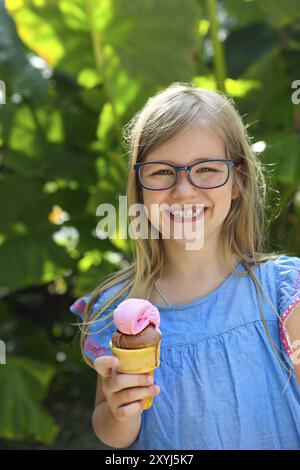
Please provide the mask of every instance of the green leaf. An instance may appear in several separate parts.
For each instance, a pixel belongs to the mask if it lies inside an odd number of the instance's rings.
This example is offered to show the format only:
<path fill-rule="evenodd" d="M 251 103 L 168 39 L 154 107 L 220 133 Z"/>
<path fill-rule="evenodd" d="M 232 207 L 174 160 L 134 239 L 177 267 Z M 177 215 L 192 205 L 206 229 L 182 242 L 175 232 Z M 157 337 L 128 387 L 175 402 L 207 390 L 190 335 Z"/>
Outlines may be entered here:
<path fill-rule="evenodd" d="M 19 39 L 15 26 L 11 18 L 7 13 L 3 2 L 0 2 L 0 53 L 1 75 L 1 79 L 5 81 L 9 90 L 14 93 L 18 93 L 25 97 L 29 98 L 34 102 L 46 102 L 48 98 L 47 96 L 48 90 L 48 81 L 41 76 L 41 73 L 32 66 L 29 61 L 26 49 Z"/>
<path fill-rule="evenodd" d="M 64 266 L 68 266 L 68 255 L 54 243 L 52 237 L 54 232 L 60 229 L 61 225 L 54 225 L 49 216 L 56 204 L 71 215 L 71 223 L 78 218 L 84 223 L 83 217 L 85 213 L 88 197 L 88 193 L 82 189 L 78 190 L 67 188 L 68 181 L 60 180 L 45 185 L 45 181 L 34 178 L 24 178 L 17 175 L 10 175 L 0 180 L 0 211 L 2 219 L 0 233 L 4 238 L 4 243 L 0 247 L 0 254 L 5 257 L 5 264 L 11 265 L 7 258 L 9 254 L 15 259 L 14 242 L 17 250 L 22 251 L 18 255 L 25 265 L 23 274 L 26 274 L 26 268 L 30 279 L 29 265 L 32 266 L 36 276 L 39 271 L 43 277 L 44 270 L 43 265 L 46 260 L 47 253 L 50 257 L 48 267 L 56 264 L 55 260 L 62 262 Z M 23 270 L 15 264 L 12 267 L 15 271 L 16 278 Z M 52 193 L 46 193 L 50 184 L 58 188 Z M 10 271 L 9 267 L 0 277 L 3 281 Z M 30 253 L 35 258 L 35 262 L 30 262 Z M 59 183 L 65 187 L 60 188 Z M 94 222 L 96 226 L 96 218 Z"/>
<path fill-rule="evenodd" d="M 48 223 L 48 213 L 50 212 L 48 204 L 43 194 L 43 182 L 37 179 L 29 179 L 23 178 L 18 175 L 11 175 L 0 179 L 0 211 L 2 219 L 1 228 L 1 232 L 6 234 L 9 233 L 13 235 L 20 232 L 14 230 L 14 225 L 18 223 L 24 225 L 26 234 L 32 228 Z"/>
<path fill-rule="evenodd" d="M 0 417 L 0 436 L 6 439 L 21 440 L 32 439 L 47 444 L 51 444 L 59 432 L 59 428 L 52 417 L 48 414 L 42 403 L 47 393 L 49 385 L 55 373 L 53 366 L 27 358 L 19 357 L 10 355 L 6 364 L 0 365 L 1 400 Z"/>
<path fill-rule="evenodd" d="M 258 6 L 262 11 L 265 16 L 266 20 L 275 26 L 281 28 L 285 26 L 290 23 L 295 22 L 300 19 L 300 4 L 298 0 L 275 0 L 277 1 L 269 0 L 256 0 Z"/>
<path fill-rule="evenodd" d="M 283 27 L 288 24 L 300 18 L 300 6 L 298 0 L 238 0 L 240 1 L 232 0 L 222 0 L 222 3 L 226 11 L 230 16 L 230 20 L 240 28 L 246 24 L 253 23 L 259 21 L 263 18 L 267 22 L 279 28 Z"/>
<path fill-rule="evenodd" d="M 37 124 L 34 119 L 34 114 L 28 105 L 8 103 L 0 108 L 0 119 L 3 123 L 6 129 L 5 136 L 5 140 L 4 144 L 12 150 L 23 153 L 31 158 L 40 156 L 40 131 L 37 127 Z M 11 118 L 9 124 L 5 122 L 6 116 L 9 109 Z"/>
<path fill-rule="evenodd" d="M 66 271 L 72 267 L 73 263 L 66 251 L 52 240 L 52 233 L 59 228 L 52 228 L 48 226 L 36 228 L 27 233 L 8 237 L 0 246 L 0 264 L 6 268 L 0 271 L 0 285 L 4 292 L 21 289 L 26 287 L 48 283 L 58 276 L 64 275 Z M 19 229 L 23 229 L 22 224 Z"/>
<path fill-rule="evenodd" d="M 94 71 L 98 74 L 99 82 L 104 84 L 107 99 L 114 105 L 116 114 L 121 117 L 136 99 L 144 100 L 146 94 L 156 92 L 157 84 L 166 85 L 174 81 L 188 81 L 195 71 L 194 56 L 198 39 L 198 31 L 199 11 L 196 0 L 186 0 L 183 9 L 181 0 L 146 0 L 141 3 L 131 2 L 124 0 L 105 0 L 101 1 L 89 0 L 46 2 L 37 3 L 31 0 L 11 7 L 10 11 L 18 26 L 23 41 L 40 56 L 46 59 L 53 66 L 74 75 L 81 84 L 85 84 L 83 72 L 88 70 L 87 87 L 96 86 Z"/>
<path fill-rule="evenodd" d="M 288 184 L 293 184 L 298 181 L 300 186 L 300 136 L 296 133 L 289 131 L 281 131 L 265 135 L 264 139 L 267 145 L 266 149 L 264 152 L 264 162 L 274 164 L 274 171 L 276 175 L 276 179 L 281 183 Z"/>
<path fill-rule="evenodd" d="M 231 29 L 242 29 L 243 27 L 252 23 L 260 22 L 262 19 L 262 15 L 261 10 L 259 6 L 260 1 L 246 0 L 238 0 L 240 1 L 232 0 L 222 0 L 222 4 L 229 18 Z"/>
<path fill-rule="evenodd" d="M 261 83 L 260 89 L 250 92 L 247 96 L 247 106 L 243 111 L 249 113 L 249 120 L 254 121 L 258 120 L 260 128 L 263 126 L 266 132 L 272 132 L 273 129 L 285 129 L 292 128 L 293 108 L 291 101 L 291 78 L 287 72 L 282 51 L 279 47 L 275 47 L 267 53 L 259 60 L 250 66 L 241 78 L 255 80 Z"/>
<path fill-rule="evenodd" d="M 96 180 L 94 155 L 88 154 L 88 152 L 73 151 L 72 149 L 63 147 L 62 145 L 53 143 L 53 144 L 48 143 L 43 149 L 44 155 L 43 154 L 45 168 L 48 178 L 62 178 L 71 181 L 78 181 L 84 186 L 90 185 L 96 182 Z"/>
<path fill-rule="evenodd" d="M 252 64 L 255 64 L 267 54 L 274 46 L 276 44 L 277 34 L 273 29 L 261 21 L 260 23 L 252 23 L 240 29 L 235 29 L 229 34 L 224 43 L 225 53 L 228 73 L 231 78 L 237 78 L 246 72 Z"/>
<path fill-rule="evenodd" d="M 66 2 L 58 1 L 44 2 L 38 3 L 33 0 L 29 0 L 25 2 L 20 2 L 15 6 L 13 2 L 9 5 L 10 11 L 19 29 L 21 38 L 27 46 L 35 52 L 38 56 L 42 57 L 53 67 L 57 67 L 71 74 L 77 75 L 83 68 L 90 68 L 93 64 L 93 58 L 91 47 L 90 36 L 83 23 L 81 29 L 74 30 L 68 21 L 68 11 L 64 12 L 61 5 Z M 78 51 L 84 51 L 83 55 Z"/>
<path fill-rule="evenodd" d="M 137 2 L 129 2 L 125 0 L 118 0 L 111 3 L 112 15 L 104 34 L 106 44 L 110 44 L 119 58 L 121 66 L 132 76 L 141 79 L 153 80 L 162 84 L 167 84 L 173 79 L 188 80 L 194 71 L 191 55 L 195 50 L 198 31 L 198 19 L 199 13 L 196 2 L 192 0 L 186 0 L 183 9 L 181 0 L 146 0 L 141 3 Z M 167 62 L 168 67 L 164 67 Z"/>

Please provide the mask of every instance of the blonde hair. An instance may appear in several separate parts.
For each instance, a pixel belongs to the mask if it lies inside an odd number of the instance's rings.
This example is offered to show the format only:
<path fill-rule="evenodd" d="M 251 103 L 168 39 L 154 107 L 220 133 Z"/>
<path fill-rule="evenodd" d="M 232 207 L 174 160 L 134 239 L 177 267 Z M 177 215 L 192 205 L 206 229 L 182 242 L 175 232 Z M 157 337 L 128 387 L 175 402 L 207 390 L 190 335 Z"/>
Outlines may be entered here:
<path fill-rule="evenodd" d="M 238 255 L 246 271 L 237 275 L 249 275 L 253 281 L 257 290 L 263 323 L 277 358 L 286 370 L 290 372 L 280 358 L 275 348 L 280 349 L 273 341 L 265 320 L 260 289 L 267 297 L 275 313 L 282 323 L 282 320 L 254 273 L 251 266 L 255 267 L 264 261 L 276 259 L 281 253 L 263 253 L 263 239 L 270 221 L 266 217 L 266 208 L 269 209 L 266 179 L 263 172 L 262 164 L 252 150 L 247 130 L 233 104 L 225 95 L 185 83 L 173 83 L 164 90 L 159 92 L 149 99 L 144 106 L 123 129 L 124 142 L 129 151 L 127 190 L 128 205 L 142 203 L 142 190 L 138 187 L 133 164 L 144 161 L 149 153 L 182 131 L 188 128 L 206 128 L 211 130 L 224 141 L 227 156 L 242 164 L 242 169 L 234 166 L 234 181 L 239 189 L 239 197 L 232 201 L 231 208 L 224 222 L 221 250 L 221 255 L 226 263 L 230 264 L 229 257 L 233 254 Z M 111 275 L 91 294 L 85 310 L 82 323 L 86 328 L 82 329 L 81 340 L 82 355 L 86 363 L 93 368 L 92 364 L 83 352 L 83 346 L 91 324 L 98 319 L 106 309 L 129 289 L 128 298 L 135 297 L 149 299 L 156 279 L 158 278 L 164 263 L 164 255 L 161 239 L 139 238 L 130 241 L 133 251 L 133 262 L 127 267 Z M 129 281 L 99 308 L 92 312 L 93 305 L 101 293 L 125 280 Z M 102 318 L 104 320 L 112 316 L 112 312 Z"/>

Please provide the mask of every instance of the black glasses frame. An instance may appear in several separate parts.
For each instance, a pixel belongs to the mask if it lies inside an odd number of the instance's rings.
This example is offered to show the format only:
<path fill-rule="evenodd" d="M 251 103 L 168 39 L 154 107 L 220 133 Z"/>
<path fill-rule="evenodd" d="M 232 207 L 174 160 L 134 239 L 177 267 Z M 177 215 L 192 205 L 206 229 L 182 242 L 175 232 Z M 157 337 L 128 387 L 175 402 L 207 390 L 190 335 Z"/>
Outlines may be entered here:
<path fill-rule="evenodd" d="M 180 171 L 184 170 L 186 173 L 189 180 L 192 185 L 198 188 L 203 189 L 212 189 L 217 188 L 223 186 L 227 183 L 229 178 L 230 170 L 233 166 L 237 166 L 241 163 L 240 159 L 237 163 L 234 159 L 221 159 L 215 158 L 217 159 L 211 159 L 203 160 L 196 162 L 191 165 L 177 166 L 173 164 L 160 161 L 143 162 L 134 164 L 133 166 L 136 173 L 138 177 L 138 181 L 141 187 L 149 190 L 158 191 L 169 189 L 175 186 L 177 182 Z M 190 172 L 192 168 L 200 163 L 207 163 L 209 162 L 222 162 L 226 163 L 228 170 L 226 181 L 220 185 L 207 188 L 197 185 L 192 181 L 190 176 Z M 140 172 L 142 167 L 149 164 L 153 164 L 154 163 L 160 163 L 171 167 L 176 170 L 176 176 L 175 180 L 173 184 L 167 187 L 161 188 L 151 188 L 144 185 L 141 180 Z"/>

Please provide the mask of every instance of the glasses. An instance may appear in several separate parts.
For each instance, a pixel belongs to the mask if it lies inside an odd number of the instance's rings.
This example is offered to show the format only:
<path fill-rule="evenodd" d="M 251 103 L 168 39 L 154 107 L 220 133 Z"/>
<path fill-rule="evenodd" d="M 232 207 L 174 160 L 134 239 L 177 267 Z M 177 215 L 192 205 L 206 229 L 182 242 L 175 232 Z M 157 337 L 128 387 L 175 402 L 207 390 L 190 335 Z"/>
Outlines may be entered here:
<path fill-rule="evenodd" d="M 226 184 L 229 178 L 230 169 L 234 166 L 236 166 L 240 163 L 232 159 L 225 160 L 216 158 L 194 163 L 194 164 L 187 166 L 177 166 L 170 163 L 156 162 L 146 162 L 134 164 L 134 168 L 137 174 L 140 185 L 146 189 L 153 190 L 162 190 L 171 188 L 175 186 L 179 175 L 179 171 L 183 170 L 185 171 L 190 182 L 194 186 L 203 189 L 210 189 L 220 187 Z"/>

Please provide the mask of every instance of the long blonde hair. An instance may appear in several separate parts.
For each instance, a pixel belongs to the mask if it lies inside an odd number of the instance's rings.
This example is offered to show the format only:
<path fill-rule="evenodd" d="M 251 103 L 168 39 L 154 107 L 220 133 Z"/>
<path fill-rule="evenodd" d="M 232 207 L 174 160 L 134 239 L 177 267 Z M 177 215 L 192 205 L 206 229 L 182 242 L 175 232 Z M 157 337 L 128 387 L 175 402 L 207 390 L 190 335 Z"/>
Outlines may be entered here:
<path fill-rule="evenodd" d="M 251 268 L 265 261 L 276 258 L 281 254 L 277 252 L 263 252 L 264 237 L 270 222 L 266 216 L 266 209 L 270 208 L 268 199 L 267 186 L 262 164 L 252 150 L 246 127 L 243 123 L 231 100 L 219 92 L 214 92 L 185 83 L 173 83 L 164 90 L 159 92 L 149 99 L 144 106 L 123 129 L 124 143 L 129 153 L 127 189 L 128 206 L 143 202 L 141 189 L 137 185 L 133 164 L 144 161 L 149 153 L 185 129 L 190 128 L 209 128 L 223 140 L 228 157 L 243 163 L 242 169 L 234 167 L 234 180 L 239 189 L 239 197 L 232 201 L 231 208 L 224 222 L 221 251 L 222 258 L 229 264 L 229 256 L 235 253 L 242 262 L 246 272 L 237 275 L 250 275 L 257 290 L 263 323 L 275 353 L 284 368 L 290 372 L 280 358 L 275 348 L 280 349 L 273 341 L 266 323 L 262 303 L 261 290 L 267 297 L 277 317 L 282 320 Z M 154 239 L 150 238 L 136 238 L 130 241 L 133 253 L 133 262 L 127 267 L 111 275 L 91 294 L 83 316 L 81 339 L 81 348 L 84 359 L 89 366 L 94 367 L 83 352 L 83 346 L 91 324 L 98 319 L 106 309 L 129 289 L 127 298 L 135 297 L 149 299 L 155 282 L 164 264 L 164 255 L 161 238 Z M 92 310 L 95 302 L 101 293 L 125 280 L 129 281 L 121 289 L 97 309 Z M 111 316 L 111 313 L 103 317 L 103 320 Z M 237 175 L 243 175 L 242 181 Z"/>

